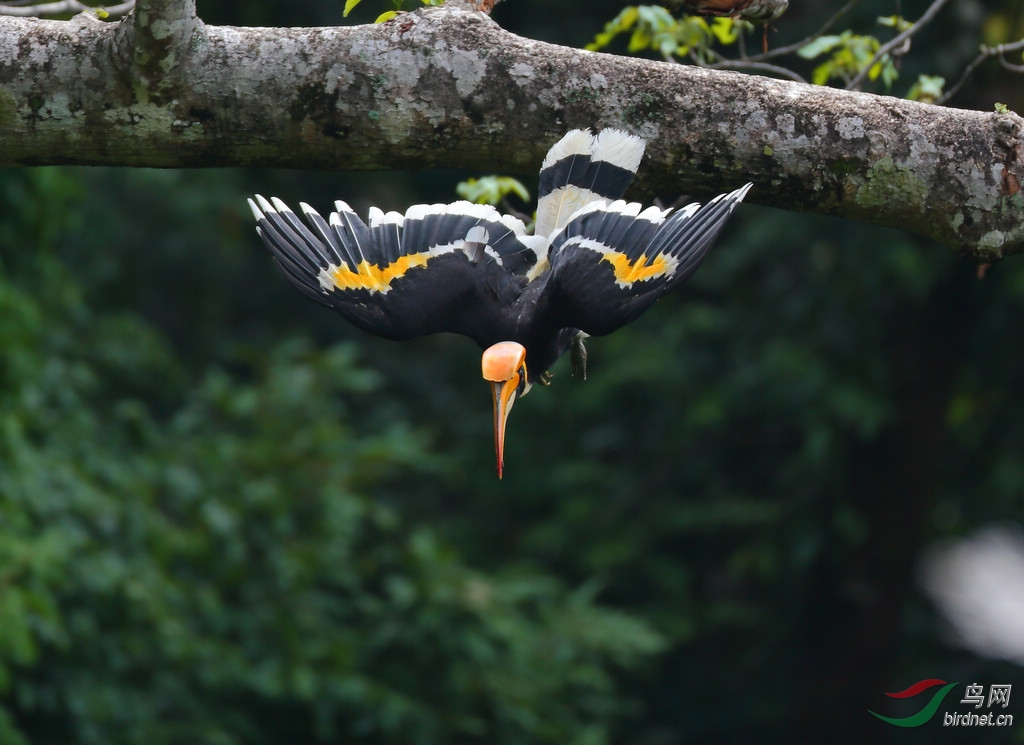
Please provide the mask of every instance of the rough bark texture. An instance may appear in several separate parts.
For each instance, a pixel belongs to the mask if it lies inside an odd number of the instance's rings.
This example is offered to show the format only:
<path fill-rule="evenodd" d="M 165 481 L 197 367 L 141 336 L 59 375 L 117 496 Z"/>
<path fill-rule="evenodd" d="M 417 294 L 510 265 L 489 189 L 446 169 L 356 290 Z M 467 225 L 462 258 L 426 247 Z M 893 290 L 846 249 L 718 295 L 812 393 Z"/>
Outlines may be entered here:
<path fill-rule="evenodd" d="M 335 169 L 367 169 L 457 166 L 496 172 L 534 173 L 548 146 L 569 127 L 626 127 L 650 141 L 637 192 L 710 194 L 754 180 L 750 201 L 793 210 L 838 215 L 918 232 L 987 262 L 1024 249 L 1024 120 L 1015 114 L 958 110 L 747 75 L 586 52 L 517 37 L 501 29 L 484 14 L 442 7 L 421 10 L 380 25 L 299 29 L 208 27 L 195 18 L 193 0 L 148 0 L 117 25 L 80 17 L 66 22 L 0 17 L 0 165 L 82 164 L 156 167 L 265 166 Z"/>

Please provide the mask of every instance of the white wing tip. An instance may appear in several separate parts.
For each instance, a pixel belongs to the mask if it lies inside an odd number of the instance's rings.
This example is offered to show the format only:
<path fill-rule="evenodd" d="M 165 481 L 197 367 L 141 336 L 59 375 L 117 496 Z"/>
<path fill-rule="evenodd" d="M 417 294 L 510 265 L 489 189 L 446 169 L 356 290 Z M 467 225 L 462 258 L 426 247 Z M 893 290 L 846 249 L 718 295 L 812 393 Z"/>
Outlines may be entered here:
<path fill-rule="evenodd" d="M 753 182 L 748 182 L 743 186 L 725 195 L 725 199 L 737 202 L 741 202 L 749 191 L 753 186 Z"/>
<path fill-rule="evenodd" d="M 753 186 L 753 182 L 749 182 L 739 188 L 728 193 L 720 194 L 708 202 L 709 205 L 724 202 L 728 202 L 730 211 L 740 204 Z"/>
<path fill-rule="evenodd" d="M 587 155 L 591 153 L 594 138 L 589 129 L 575 129 L 568 132 L 550 148 L 540 168 L 545 168 L 571 155 Z"/>
<path fill-rule="evenodd" d="M 384 224 L 394 224 L 400 226 L 404 225 L 404 215 L 396 211 L 392 210 L 385 213 L 383 220 Z"/>
<path fill-rule="evenodd" d="M 641 211 L 637 216 L 640 219 L 642 219 L 659 224 L 664 221 L 667 216 L 672 212 L 671 208 L 662 209 L 652 205 Z"/>
<path fill-rule="evenodd" d="M 525 223 L 520 219 L 512 215 L 504 214 L 500 214 L 500 222 L 509 229 L 518 237 L 525 235 L 527 231 Z"/>
<path fill-rule="evenodd" d="M 385 213 L 377 207 L 371 206 L 368 214 L 371 228 L 391 224 L 401 226 L 404 224 L 404 216 L 396 211 L 389 211 Z"/>
<path fill-rule="evenodd" d="M 624 130 L 614 129 L 605 129 L 600 131 L 593 140 L 592 153 L 593 158 L 628 170 L 635 173 L 638 169 L 644 153 L 646 145 L 645 140 Z"/>
<path fill-rule="evenodd" d="M 255 197 L 256 202 L 262 214 L 261 216 L 265 216 L 268 213 L 272 213 L 276 211 L 271 202 L 266 199 L 262 195 L 256 194 Z"/>
<path fill-rule="evenodd" d="M 307 203 L 303 202 L 300 202 L 300 208 L 304 215 L 315 215 L 319 217 L 319 213 L 311 206 Z"/>
<path fill-rule="evenodd" d="M 406 211 L 405 218 L 409 220 L 421 220 L 427 215 L 436 211 L 430 205 L 424 204 L 416 204 L 410 206 Z"/>
<path fill-rule="evenodd" d="M 252 213 L 255 219 L 259 221 L 265 218 L 265 214 L 256 203 L 253 198 L 248 198 L 247 202 Z M 257 199 L 263 199 L 259 195 L 255 195 Z"/>
<path fill-rule="evenodd" d="M 734 209 L 738 204 L 742 202 L 746 195 L 753 186 L 753 182 L 748 182 L 747 184 L 731 192 L 717 195 L 704 206 L 708 206 L 724 202 L 729 203 L 729 210 Z M 675 214 L 686 214 L 686 217 L 691 217 L 703 207 L 699 202 L 692 202 L 677 210 Z"/>
<path fill-rule="evenodd" d="M 466 200 L 460 200 L 444 206 L 449 214 L 458 214 L 468 216 L 480 220 L 485 220 L 493 222 L 502 222 L 503 215 L 493 206 L 488 204 L 481 204 L 470 202 Z"/>
<path fill-rule="evenodd" d="M 642 208 L 642 204 L 635 202 L 630 202 L 620 199 L 608 204 L 605 209 L 610 212 L 615 212 L 625 216 L 634 217 L 638 216 Z"/>

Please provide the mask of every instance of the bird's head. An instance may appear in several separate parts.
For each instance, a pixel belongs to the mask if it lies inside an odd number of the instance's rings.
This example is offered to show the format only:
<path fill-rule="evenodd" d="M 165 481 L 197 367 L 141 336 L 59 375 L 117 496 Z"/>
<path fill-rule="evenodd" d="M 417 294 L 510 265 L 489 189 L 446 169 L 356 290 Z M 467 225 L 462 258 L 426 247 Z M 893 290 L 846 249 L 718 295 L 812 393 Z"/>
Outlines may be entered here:
<path fill-rule="evenodd" d="M 493 396 L 495 443 L 498 477 L 502 478 L 503 464 L 504 436 L 507 418 L 517 398 L 527 392 L 530 386 L 527 375 L 525 347 L 517 342 L 506 341 L 495 344 L 485 350 L 482 356 L 482 373 L 484 380 L 491 384 Z"/>

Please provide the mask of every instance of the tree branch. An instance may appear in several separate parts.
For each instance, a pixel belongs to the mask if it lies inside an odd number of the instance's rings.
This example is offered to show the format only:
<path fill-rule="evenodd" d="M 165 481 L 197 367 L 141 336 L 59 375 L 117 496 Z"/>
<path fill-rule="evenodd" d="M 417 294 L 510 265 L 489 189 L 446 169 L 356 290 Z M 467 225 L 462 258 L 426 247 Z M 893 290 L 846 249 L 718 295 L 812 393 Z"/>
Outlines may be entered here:
<path fill-rule="evenodd" d="M 994 56 L 998 57 L 1003 67 L 1015 72 L 1024 72 L 1024 68 L 1016 69 L 1005 60 L 1004 53 L 1024 49 L 1024 39 L 1017 42 L 999 45 L 992 47 L 983 46 L 979 54 L 965 69 L 958 80 L 936 103 L 943 104 L 949 100 L 960 90 L 976 69 L 985 61 Z"/>
<path fill-rule="evenodd" d="M 707 50 L 716 61 L 702 66 L 708 69 L 758 70 L 771 73 L 778 76 L 801 83 L 808 82 L 797 73 L 784 67 L 765 62 L 754 60 L 743 56 L 733 59 L 727 58 L 712 49 Z M 675 58 L 669 58 L 665 61 L 675 62 Z M 696 58 L 696 54 L 691 52 L 691 58 Z M 698 60 L 694 59 L 695 64 L 700 64 Z"/>
<path fill-rule="evenodd" d="M 103 11 L 107 16 L 116 18 L 124 15 L 134 8 L 135 0 L 131 0 L 113 5 L 104 5 L 90 6 L 76 0 L 58 0 L 60 1 L 36 4 L 22 3 L 0 3 L 0 15 L 28 17 L 40 17 L 62 15 L 70 13 L 91 12 Z"/>
<path fill-rule="evenodd" d="M 162 167 L 263 166 L 333 169 L 461 167 L 501 172 L 535 173 L 547 147 L 570 127 L 625 127 L 649 139 L 636 195 L 720 192 L 752 179 L 750 200 L 787 209 L 843 216 L 918 232 L 987 262 L 1024 250 L 1024 121 L 1016 114 L 957 110 L 892 98 L 674 64 L 584 52 L 521 38 L 506 32 L 481 13 L 434 7 L 371 26 L 292 29 L 205 27 L 195 18 L 192 0 L 150 1 L 117 25 L 0 17 L 0 165 L 76 164 Z"/>
<path fill-rule="evenodd" d="M 753 55 L 742 54 L 739 59 L 748 62 L 761 62 L 787 55 L 798 51 L 815 39 L 823 35 L 833 27 L 858 4 L 859 0 L 847 0 L 849 1 L 832 15 L 817 31 L 801 40 L 785 46 L 773 48 L 767 51 Z M 724 59 L 725 60 L 706 66 L 711 69 L 729 67 L 732 60 Z"/>
<path fill-rule="evenodd" d="M 135 96 L 141 103 L 162 101 L 165 97 L 174 98 L 199 73 L 206 49 L 205 28 L 196 15 L 195 0 L 137 0 L 132 15 L 119 25 L 115 43 L 122 61 L 130 61 L 129 71 Z"/>

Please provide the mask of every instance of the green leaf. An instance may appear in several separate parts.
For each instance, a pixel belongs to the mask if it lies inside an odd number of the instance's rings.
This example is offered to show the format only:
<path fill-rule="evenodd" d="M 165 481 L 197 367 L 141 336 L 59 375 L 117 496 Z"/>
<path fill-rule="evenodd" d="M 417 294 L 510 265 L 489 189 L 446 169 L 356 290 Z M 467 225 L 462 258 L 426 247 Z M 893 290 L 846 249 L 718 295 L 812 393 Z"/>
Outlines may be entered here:
<path fill-rule="evenodd" d="M 675 26 L 676 22 L 672 16 L 665 8 L 658 6 L 639 6 L 637 9 L 640 20 L 649 26 L 652 31 L 663 31 L 671 28 Z"/>
<path fill-rule="evenodd" d="M 642 26 L 638 26 L 634 31 L 631 37 L 627 48 L 630 53 L 634 53 L 646 50 L 652 46 L 652 38 L 647 29 Z"/>
<path fill-rule="evenodd" d="M 686 54 L 692 49 L 699 51 L 705 50 L 712 40 L 710 27 L 704 18 L 693 16 L 686 16 L 677 21 L 672 31 L 673 39 L 677 42 L 679 49 L 679 54 Z"/>
<path fill-rule="evenodd" d="M 829 80 L 833 73 L 835 66 L 833 62 L 828 61 L 815 68 L 812 74 L 812 82 L 816 85 L 823 85 Z"/>
<path fill-rule="evenodd" d="M 833 35 L 821 36 L 798 50 L 797 54 L 805 59 L 812 59 L 820 55 L 833 49 L 842 43 L 841 37 Z"/>
<path fill-rule="evenodd" d="M 659 37 L 657 42 L 657 46 L 660 53 L 664 56 L 670 56 L 676 54 L 679 50 L 679 46 L 675 39 L 670 35 L 664 34 Z"/>
<path fill-rule="evenodd" d="M 900 33 L 910 28 L 913 24 L 900 16 L 896 15 L 876 18 L 879 25 L 895 28 Z"/>
<path fill-rule="evenodd" d="M 383 23 L 390 20 L 394 18 L 398 15 L 398 11 L 391 10 L 393 11 L 387 11 L 381 14 L 375 19 L 374 23 L 377 24 Z"/>
<path fill-rule="evenodd" d="M 879 64 L 882 66 L 881 75 L 883 82 L 887 88 L 891 88 L 892 84 L 898 79 L 899 73 L 893 61 L 887 55 Z"/>
<path fill-rule="evenodd" d="M 738 22 L 731 18 L 723 17 L 718 17 L 713 19 L 710 25 L 710 31 L 719 42 L 726 45 L 735 43 L 739 34 Z"/>
<path fill-rule="evenodd" d="M 510 194 L 514 194 L 525 202 L 529 201 L 529 192 L 519 181 L 512 177 L 492 175 L 474 179 L 469 179 L 458 184 L 456 188 L 458 195 L 467 200 L 475 203 L 497 205 Z"/>
<path fill-rule="evenodd" d="M 639 12 L 637 6 L 627 6 L 613 19 L 606 24 L 603 31 L 595 36 L 594 41 L 586 45 L 585 49 L 592 51 L 597 51 L 608 46 L 615 37 L 631 29 L 636 23 L 639 17 Z"/>
<path fill-rule="evenodd" d="M 343 12 L 343 17 L 347 17 L 354 8 L 358 5 L 361 0 L 346 0 Z"/>

